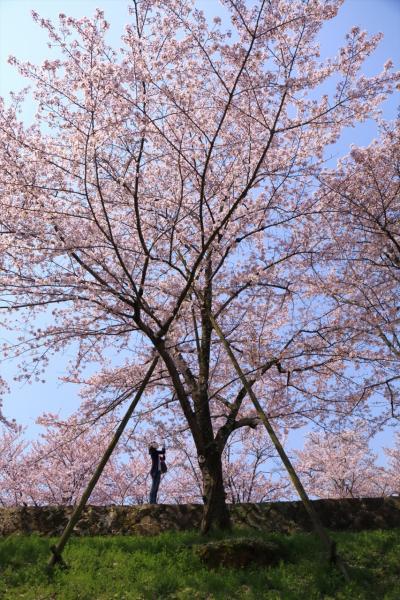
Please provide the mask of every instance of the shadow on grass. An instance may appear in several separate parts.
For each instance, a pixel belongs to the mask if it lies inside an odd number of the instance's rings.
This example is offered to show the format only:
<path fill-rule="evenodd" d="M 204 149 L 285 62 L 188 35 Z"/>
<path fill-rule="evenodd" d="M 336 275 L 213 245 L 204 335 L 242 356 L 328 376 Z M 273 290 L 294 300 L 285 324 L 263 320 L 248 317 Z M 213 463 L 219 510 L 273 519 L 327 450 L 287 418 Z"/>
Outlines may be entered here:
<path fill-rule="evenodd" d="M 49 555 L 51 542 L 48 538 L 42 538 L 36 535 L 28 536 L 23 536 L 13 535 L 4 539 L 0 545 L 0 564 L 2 568 L 12 567 L 19 568 L 31 564 L 45 562 Z"/>

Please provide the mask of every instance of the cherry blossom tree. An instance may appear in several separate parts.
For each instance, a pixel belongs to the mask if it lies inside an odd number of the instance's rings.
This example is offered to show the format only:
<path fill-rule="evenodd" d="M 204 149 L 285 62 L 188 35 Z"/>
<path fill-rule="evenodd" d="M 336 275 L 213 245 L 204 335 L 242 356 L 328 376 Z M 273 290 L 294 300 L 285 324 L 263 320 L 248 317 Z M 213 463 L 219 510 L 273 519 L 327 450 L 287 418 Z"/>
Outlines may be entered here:
<path fill-rule="evenodd" d="M 288 482 L 282 475 L 282 467 L 277 465 L 277 457 L 275 449 L 263 429 L 260 427 L 250 434 L 244 430 L 240 430 L 232 435 L 225 448 L 223 456 L 224 479 L 228 502 L 232 503 L 253 502 L 268 502 L 282 500 L 290 495 Z"/>
<path fill-rule="evenodd" d="M 104 423 L 100 426 L 82 426 L 76 414 L 65 420 L 59 419 L 57 415 L 45 414 L 36 421 L 46 429 L 38 439 L 33 442 L 30 451 L 25 457 L 25 462 L 32 475 L 26 480 L 25 495 L 36 505 L 74 505 L 78 501 L 108 444 L 113 430 L 113 422 Z M 109 504 L 112 498 L 126 500 L 128 486 L 123 483 L 125 469 L 121 469 L 120 478 L 114 478 L 120 466 L 117 454 L 113 454 L 90 499 L 92 504 Z M 132 473 L 132 482 L 136 483 L 139 492 L 141 485 L 139 473 Z"/>
<path fill-rule="evenodd" d="M 148 398 L 176 404 L 193 437 L 206 501 L 202 529 L 230 527 L 223 482 L 222 455 L 231 434 L 242 427 L 255 427 L 258 422 L 247 394 L 211 326 L 210 313 L 221 323 L 259 395 L 267 398 L 266 409 L 270 417 L 289 426 L 326 409 L 323 394 L 345 368 L 340 346 L 322 336 L 324 325 L 310 289 L 313 254 L 320 233 L 309 228 L 311 215 L 317 210 L 314 195 L 307 192 L 327 146 L 337 140 L 343 128 L 376 115 L 380 103 L 398 79 L 388 63 L 377 77 L 359 76 L 363 62 L 380 40 L 353 27 L 335 58 L 321 61 L 316 37 L 325 20 L 335 17 L 340 0 L 246 2 L 223 0 L 232 18 L 230 31 L 217 16 L 211 26 L 189 0 L 133 0 L 121 51 L 109 47 L 105 38 L 108 25 L 100 9 L 93 18 L 71 19 L 62 14 L 58 27 L 32 13 L 62 55 L 39 66 L 10 59 L 33 84 L 38 107 L 35 123 L 27 128 L 17 118 L 22 95 L 15 95 L 11 106 L 0 106 L 0 162 L 1 292 L 4 326 L 14 326 L 20 310 L 24 315 L 20 342 L 3 350 L 21 359 L 21 378 L 41 378 L 49 356 L 71 346 L 77 355 L 66 379 L 82 383 L 88 363 L 98 364 L 98 374 L 86 381 L 94 410 L 112 409 L 119 393 L 137 389 L 155 352 L 161 359 L 148 386 Z M 334 79 L 337 88 L 318 97 L 318 87 Z"/>
<path fill-rule="evenodd" d="M 1 452 L 0 487 L 0 502 L 4 505 L 74 505 L 80 497 L 98 462 L 100 453 L 106 448 L 114 425 L 109 422 L 96 427 L 82 426 L 76 414 L 65 420 L 59 419 L 57 415 L 45 414 L 36 422 L 44 427 L 44 432 L 35 440 L 30 443 L 24 439 L 22 429 L 3 428 L 0 438 Z M 127 503 L 133 500 L 137 503 L 145 501 L 146 489 L 145 480 L 147 476 L 148 468 L 139 457 L 131 464 L 121 461 L 121 450 L 112 457 L 90 500 L 92 504 Z"/>
<path fill-rule="evenodd" d="M 400 494 L 400 435 L 398 431 L 394 440 L 394 446 L 391 448 L 385 448 L 385 452 L 388 458 L 388 465 L 386 469 L 386 480 L 388 488 L 388 494 L 399 496 Z"/>
<path fill-rule="evenodd" d="M 308 434 L 303 450 L 295 451 L 297 457 L 296 466 L 298 471 L 301 475 L 306 487 L 312 495 L 321 498 L 346 498 L 384 496 L 388 494 L 388 488 L 384 469 L 376 464 L 377 455 L 369 449 L 370 435 L 365 425 L 358 423 L 349 429 L 338 431 L 318 433 L 314 432 Z"/>
<path fill-rule="evenodd" d="M 10 506 L 24 503 L 24 480 L 27 474 L 24 458 L 24 454 L 27 444 L 23 437 L 23 428 L 16 426 L 12 428 L 3 426 L 0 438 L 0 506 Z"/>
<path fill-rule="evenodd" d="M 320 174 L 321 213 L 324 224 L 320 228 L 328 234 L 321 243 L 326 249 L 320 255 L 323 259 L 323 271 L 318 279 L 318 285 L 333 302 L 330 303 L 333 327 L 344 332 L 344 350 L 358 370 L 358 376 L 348 380 L 348 386 L 359 407 L 365 408 L 363 401 L 374 393 L 376 406 L 373 412 L 374 419 L 382 424 L 394 419 L 399 420 L 399 403 L 400 319 L 399 308 L 400 278 L 400 121 L 392 123 L 380 122 L 380 136 L 365 148 L 353 146 L 350 155 L 340 161 L 335 169 Z"/>

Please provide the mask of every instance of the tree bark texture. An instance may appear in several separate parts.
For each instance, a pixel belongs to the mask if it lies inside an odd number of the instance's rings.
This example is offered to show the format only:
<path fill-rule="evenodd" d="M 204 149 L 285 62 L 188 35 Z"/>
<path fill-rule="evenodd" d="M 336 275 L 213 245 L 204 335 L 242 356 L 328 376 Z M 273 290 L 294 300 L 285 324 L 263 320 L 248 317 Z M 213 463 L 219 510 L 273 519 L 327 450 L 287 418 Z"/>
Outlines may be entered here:
<path fill-rule="evenodd" d="M 231 530 L 231 521 L 229 511 L 226 502 L 226 497 L 223 480 L 223 475 L 221 453 L 214 449 L 206 455 L 201 468 L 203 479 L 204 501 L 204 510 L 201 525 L 201 533 L 206 534 L 212 529 Z"/>

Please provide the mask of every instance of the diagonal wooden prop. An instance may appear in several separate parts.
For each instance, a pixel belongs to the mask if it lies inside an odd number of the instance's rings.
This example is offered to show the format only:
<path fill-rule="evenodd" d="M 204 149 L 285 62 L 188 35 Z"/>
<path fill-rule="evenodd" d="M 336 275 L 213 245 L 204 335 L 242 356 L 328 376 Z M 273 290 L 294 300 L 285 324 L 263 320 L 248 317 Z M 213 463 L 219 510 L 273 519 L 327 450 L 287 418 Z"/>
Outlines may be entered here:
<path fill-rule="evenodd" d="M 330 562 L 337 564 L 347 582 L 351 581 L 344 560 L 336 553 L 336 543 L 329 537 L 302 484 L 289 458 L 279 440 L 270 421 L 261 406 L 253 390 L 239 364 L 231 348 L 230 344 L 212 315 L 209 313 L 211 323 L 222 343 L 242 383 L 253 403 L 259 417 L 266 429 L 288 473 L 293 484 L 301 499 L 315 529 L 323 544 L 326 549 Z"/>
<path fill-rule="evenodd" d="M 66 566 L 62 558 L 62 553 L 65 546 L 75 527 L 88 500 L 110 457 L 120 438 L 150 379 L 158 361 L 158 357 L 155 357 L 150 366 L 124 417 L 123 418 L 95 471 L 72 514 L 68 523 L 57 545 L 51 547 L 52 554 L 47 564 L 48 568 L 52 568 L 57 563 Z"/>

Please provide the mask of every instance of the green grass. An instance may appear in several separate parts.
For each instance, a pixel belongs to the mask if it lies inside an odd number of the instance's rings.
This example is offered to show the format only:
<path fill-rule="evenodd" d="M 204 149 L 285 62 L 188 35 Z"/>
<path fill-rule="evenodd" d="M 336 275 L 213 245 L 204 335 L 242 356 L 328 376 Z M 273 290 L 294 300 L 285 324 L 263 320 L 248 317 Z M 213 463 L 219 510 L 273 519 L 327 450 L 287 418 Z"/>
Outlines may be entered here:
<path fill-rule="evenodd" d="M 192 546 L 205 540 L 196 532 L 166 533 L 156 537 L 141 537 L 125 536 L 72 538 L 63 555 L 69 567 L 66 571 L 57 567 L 51 576 L 44 569 L 49 554 L 49 546 L 56 540 L 34 536 L 12 536 L 0 539 L 0 600 L 14 599 L 39 600 L 160 600 L 164 599 L 187 600 L 244 600 L 248 599 L 293 600 L 339 599 L 360 600 L 400 600 L 400 530 L 332 534 L 348 564 L 352 579 L 351 584 L 346 584 L 337 570 L 326 565 L 317 537 L 311 534 L 295 534 L 288 536 L 264 536 L 260 533 L 240 530 L 231 534 L 278 539 L 286 548 L 289 560 L 272 568 L 207 570 L 192 551 Z M 215 534 L 211 538 L 217 539 L 223 536 Z"/>

